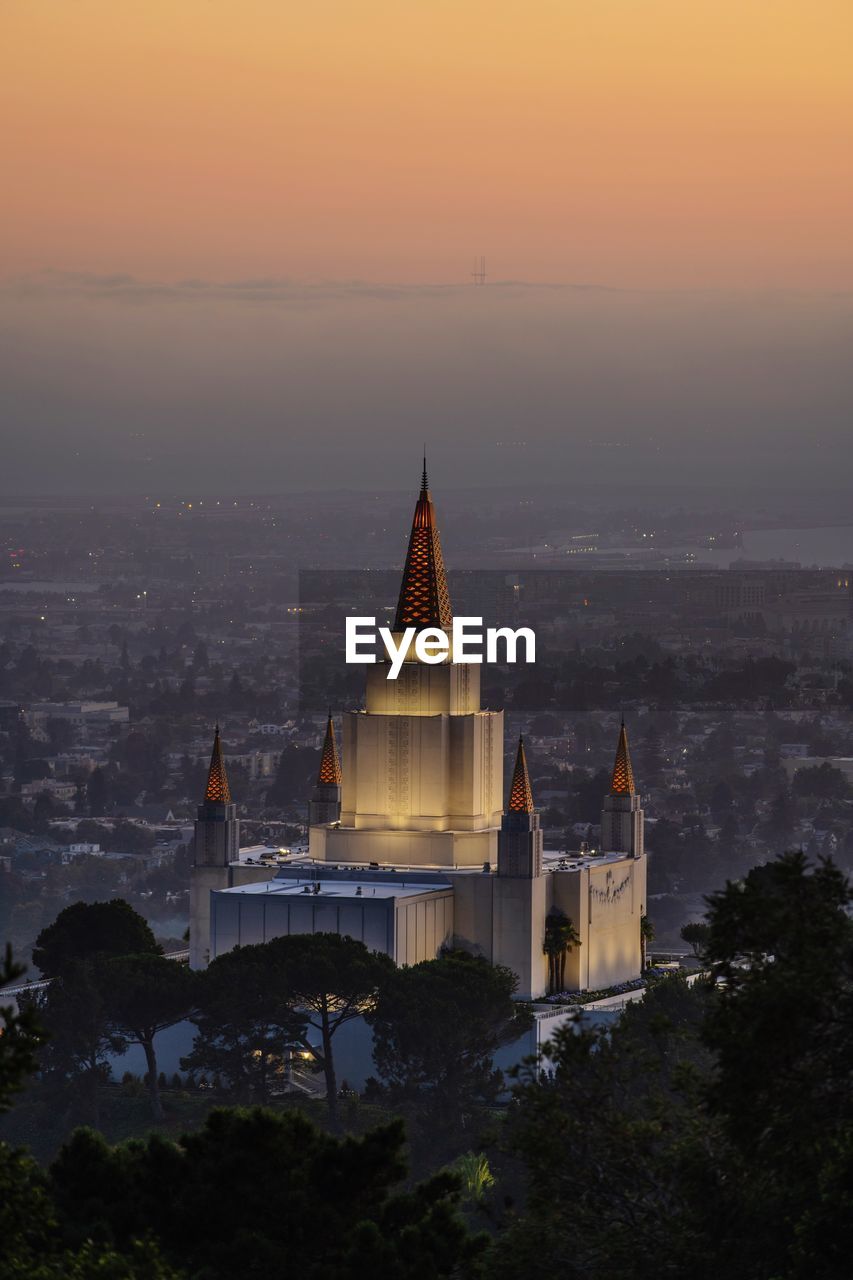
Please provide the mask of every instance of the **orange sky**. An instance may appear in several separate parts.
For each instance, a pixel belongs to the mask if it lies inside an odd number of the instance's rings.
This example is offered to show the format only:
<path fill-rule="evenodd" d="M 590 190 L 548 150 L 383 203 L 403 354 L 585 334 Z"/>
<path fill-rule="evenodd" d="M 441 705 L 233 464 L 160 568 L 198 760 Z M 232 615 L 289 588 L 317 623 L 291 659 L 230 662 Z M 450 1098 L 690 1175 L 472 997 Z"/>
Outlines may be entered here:
<path fill-rule="evenodd" d="M 481 251 L 493 276 L 651 287 L 746 285 L 844 289 L 853 287 L 853 4 L 846 0 L 319 0 L 4 0 L 0 9 L 0 157 L 4 184 L 0 275 L 53 269 L 215 279 L 282 276 L 421 281 L 461 281 Z"/>

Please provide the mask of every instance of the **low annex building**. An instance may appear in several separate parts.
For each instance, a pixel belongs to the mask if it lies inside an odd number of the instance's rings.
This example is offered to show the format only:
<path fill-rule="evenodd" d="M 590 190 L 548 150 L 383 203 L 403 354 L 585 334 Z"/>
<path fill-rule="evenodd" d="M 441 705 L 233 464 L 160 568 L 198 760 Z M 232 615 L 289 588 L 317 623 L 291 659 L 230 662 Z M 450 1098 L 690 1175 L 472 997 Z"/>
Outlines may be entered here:
<path fill-rule="evenodd" d="M 443 946 L 461 946 L 517 973 L 520 998 L 534 999 L 546 992 L 548 969 L 544 946 L 548 916 L 556 913 L 571 919 L 579 939 L 566 958 L 565 989 L 594 991 L 641 975 L 641 920 L 647 904 L 642 802 L 635 788 L 625 725 L 620 728 L 610 793 L 604 798 L 600 855 L 546 855 L 522 740 L 518 742 L 509 798 L 504 808 L 502 789 L 504 750 L 503 713 L 480 708 L 480 666 L 419 663 L 412 648 L 396 681 L 388 681 L 382 662 L 367 668 L 365 708 L 343 714 L 343 761 L 329 715 L 317 782 L 311 798 L 309 852 L 278 866 L 240 859 L 237 813 L 231 800 L 217 728 L 206 795 L 198 813 L 191 887 L 190 963 L 196 968 L 235 946 L 262 942 L 288 933 L 337 932 L 357 938 L 403 965 L 435 957 Z M 452 627 L 452 612 L 432 499 L 425 470 L 415 512 L 393 630 Z"/>

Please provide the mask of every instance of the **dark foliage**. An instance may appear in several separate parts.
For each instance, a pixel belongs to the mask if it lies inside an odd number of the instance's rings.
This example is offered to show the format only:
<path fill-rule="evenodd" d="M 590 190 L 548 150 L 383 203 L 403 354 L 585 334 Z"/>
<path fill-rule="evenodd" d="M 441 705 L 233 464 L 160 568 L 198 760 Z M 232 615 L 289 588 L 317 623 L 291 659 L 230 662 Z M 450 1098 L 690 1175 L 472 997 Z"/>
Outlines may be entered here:
<path fill-rule="evenodd" d="M 116 898 L 106 902 L 75 903 L 61 911 L 56 920 L 39 934 L 33 954 L 34 963 L 45 976 L 58 976 L 68 964 L 101 956 L 117 956 L 159 952 L 153 933 L 144 919 L 125 900 Z"/>
<path fill-rule="evenodd" d="M 684 978 L 665 978 L 609 1032 L 574 1028 L 557 1035 L 547 1063 L 529 1065 L 519 1082 L 513 1142 L 529 1169 L 529 1207 L 494 1249 L 491 1271 L 499 1279 L 544 1270 L 575 1280 L 647 1280 L 688 1275 L 706 1280 L 841 1280 L 848 1275 L 853 1238 L 850 1188 L 853 1184 L 853 1103 L 849 1086 L 853 1044 L 853 926 L 847 912 L 851 894 L 842 874 L 829 863 L 811 868 L 802 854 L 787 854 L 712 897 L 702 947 L 716 978 L 688 989 Z"/>
<path fill-rule="evenodd" d="M 405 1193 L 397 1189 L 405 1174 L 402 1127 L 398 1122 L 375 1130 L 362 1139 L 336 1139 L 320 1132 L 297 1113 L 279 1114 L 258 1109 L 213 1111 L 201 1132 L 183 1136 L 176 1145 L 157 1136 L 110 1149 L 98 1135 L 80 1130 L 62 1151 L 50 1171 L 50 1187 L 55 1197 L 64 1239 L 69 1247 L 76 1247 L 84 1233 L 123 1253 L 133 1239 L 152 1233 L 167 1260 L 191 1274 L 214 1280 L 264 1280 L 284 1273 L 310 1280 L 358 1280 L 367 1274 L 379 1280 L 422 1280 L 453 1275 L 479 1248 L 453 1210 L 458 1188 L 451 1175 L 442 1174 Z"/>
<path fill-rule="evenodd" d="M 191 1054 L 181 1061 L 185 1069 L 217 1076 L 240 1101 L 266 1102 L 272 1081 L 283 1072 L 286 1052 L 304 1044 L 305 1019 L 294 1012 L 281 970 L 268 945 L 237 948 L 215 959 L 208 968 L 197 976 L 193 1020 L 198 1030 Z"/>
<path fill-rule="evenodd" d="M 44 1032 L 33 1006 L 28 1004 L 17 1010 L 13 1004 L 0 1006 L 0 1113 L 9 1107 L 13 1095 L 21 1089 L 25 1076 L 36 1069 L 38 1051 L 44 1040 Z M 25 975 L 25 969 L 14 962 L 11 947 L 7 945 L 0 973 L 0 986 L 8 986 Z"/>
<path fill-rule="evenodd" d="M 374 1032 L 374 1057 L 380 1082 L 391 1098 L 418 1102 L 433 1125 L 456 1126 L 475 1104 L 493 1101 L 503 1086 L 503 1074 L 494 1068 L 492 1058 L 497 1048 L 518 1038 L 530 1023 L 529 1013 L 512 999 L 517 983 L 514 974 L 508 969 L 457 951 L 436 959 L 391 972 L 381 987 L 376 1009 L 366 1017 Z"/>
<path fill-rule="evenodd" d="M 123 1049 L 128 1044 L 139 1044 L 146 1055 L 146 1075 L 154 1120 L 163 1119 L 158 1076 L 155 1041 L 159 1032 L 178 1023 L 188 1015 L 193 1003 L 195 991 L 195 975 L 184 965 L 152 952 L 139 955 L 119 956 L 103 960 L 97 965 L 95 977 L 100 990 L 106 1019 L 114 1039 L 113 1049 Z"/>

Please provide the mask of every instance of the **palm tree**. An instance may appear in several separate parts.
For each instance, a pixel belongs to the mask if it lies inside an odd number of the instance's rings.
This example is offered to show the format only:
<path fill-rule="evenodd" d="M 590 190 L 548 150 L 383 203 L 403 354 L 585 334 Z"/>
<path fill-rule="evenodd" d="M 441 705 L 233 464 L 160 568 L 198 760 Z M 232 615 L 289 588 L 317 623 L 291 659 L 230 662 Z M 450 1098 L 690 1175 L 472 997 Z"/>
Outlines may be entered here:
<path fill-rule="evenodd" d="M 470 1151 L 459 1156 L 451 1167 L 457 1174 L 461 1180 L 463 1196 L 481 1205 L 484 1201 L 488 1190 L 495 1182 L 495 1178 L 490 1168 L 487 1157 L 483 1154 Z"/>
<path fill-rule="evenodd" d="M 641 957 L 641 972 L 645 969 L 647 961 L 647 946 L 655 939 L 655 927 L 653 921 L 646 915 L 642 915 L 640 923 Z"/>
<path fill-rule="evenodd" d="M 579 935 L 571 919 L 559 910 L 554 910 L 546 917 L 543 951 L 548 957 L 549 969 L 549 992 L 553 994 L 565 989 L 565 968 L 566 956 L 574 947 L 582 944 Z"/>

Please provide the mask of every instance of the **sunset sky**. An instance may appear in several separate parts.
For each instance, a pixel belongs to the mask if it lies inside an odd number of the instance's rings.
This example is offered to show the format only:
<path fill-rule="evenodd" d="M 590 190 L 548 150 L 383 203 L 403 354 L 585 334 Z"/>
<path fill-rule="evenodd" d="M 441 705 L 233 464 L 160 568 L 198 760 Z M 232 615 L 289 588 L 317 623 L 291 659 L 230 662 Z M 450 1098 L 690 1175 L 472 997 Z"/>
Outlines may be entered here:
<path fill-rule="evenodd" d="M 853 74 L 853 7 L 848 0 L 363 0 L 142 0 L 2 0 L 0 50 L 4 192 L 2 249 L 6 271 L 69 270 L 225 277 L 244 274 L 447 281 L 465 278 L 475 254 L 484 253 L 496 277 L 665 287 L 724 283 L 832 287 L 853 285 Z"/>
<path fill-rule="evenodd" d="M 687 449 L 694 474 L 729 473 L 732 458 L 820 473 L 825 455 L 849 434 L 853 398 L 846 369 L 853 332 L 853 5 L 850 0 L 313 0 L 3 0 L 0 4 L 0 156 L 4 187 L 0 244 L 0 365 L 7 426 L 21 446 L 0 478 L 0 488 L 138 484 L 191 473 L 213 485 L 223 469 L 245 487 L 271 484 L 269 465 L 252 470 L 252 443 L 274 462 L 276 483 L 373 482 L 365 456 L 392 438 L 398 451 L 382 475 L 404 483 L 415 439 L 471 447 L 453 466 L 461 482 L 495 478 L 481 447 L 508 436 L 528 442 L 517 468 L 534 474 L 559 441 L 572 457 L 603 433 L 650 456 Z M 490 288 L 475 290 L 469 276 L 476 256 L 485 254 Z M 210 476 L 199 474 L 197 440 L 205 434 Z"/>

